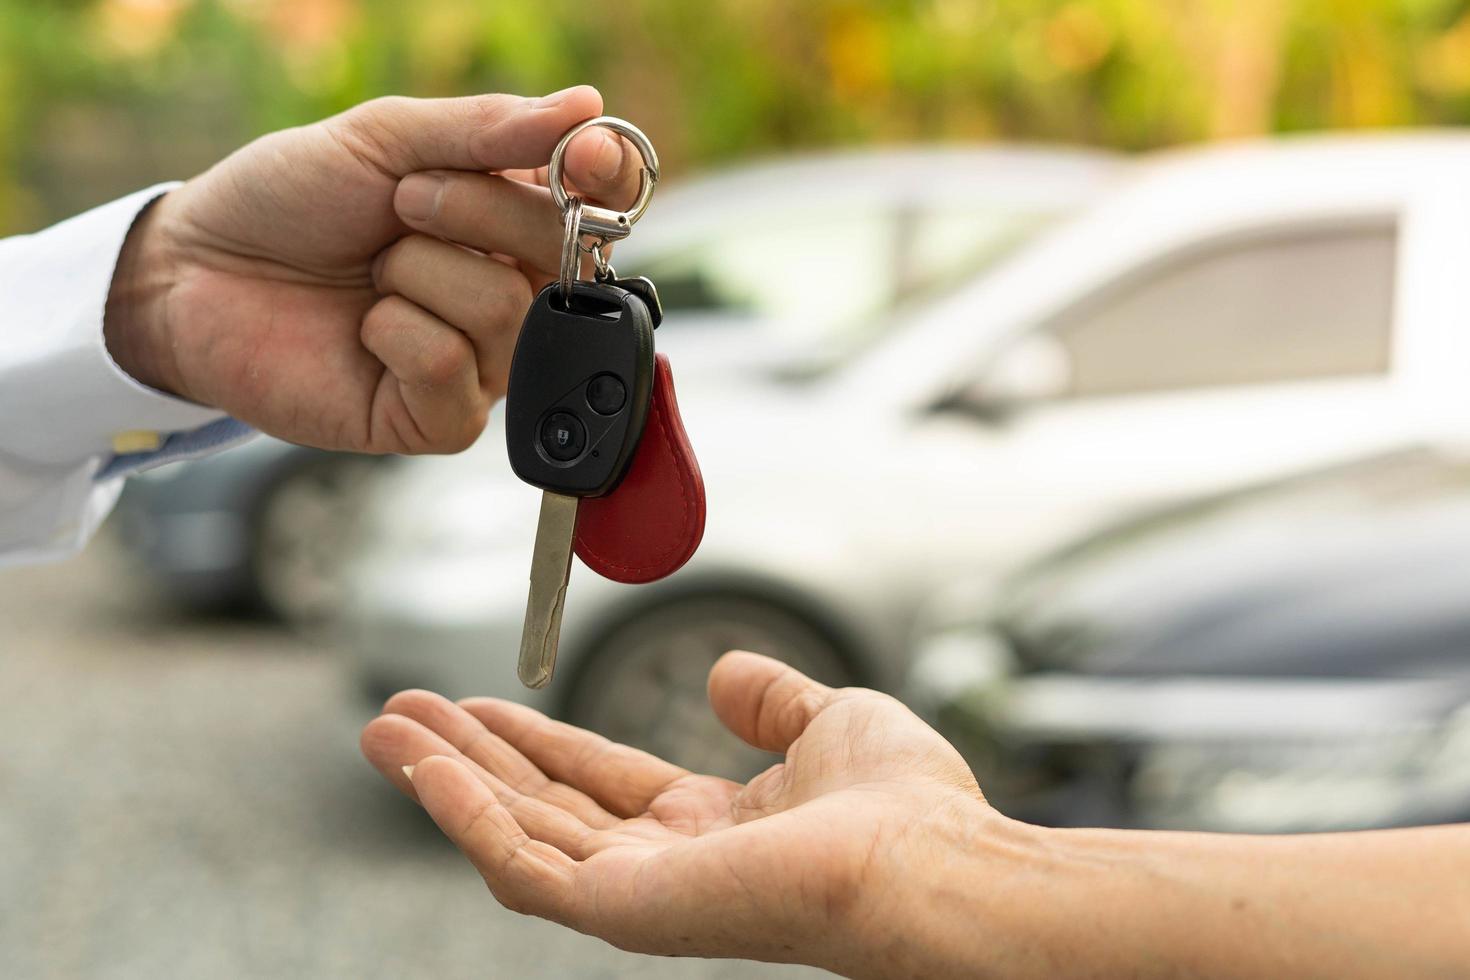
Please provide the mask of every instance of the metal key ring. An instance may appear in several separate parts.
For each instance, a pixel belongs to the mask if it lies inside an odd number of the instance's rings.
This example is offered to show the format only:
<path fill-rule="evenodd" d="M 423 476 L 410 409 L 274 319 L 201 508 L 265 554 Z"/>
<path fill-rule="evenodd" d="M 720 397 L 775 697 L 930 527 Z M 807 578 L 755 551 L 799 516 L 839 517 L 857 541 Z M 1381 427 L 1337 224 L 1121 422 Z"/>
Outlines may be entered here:
<path fill-rule="evenodd" d="M 570 143 L 581 131 L 598 126 L 609 129 L 632 142 L 642 157 L 638 195 L 633 205 L 626 211 L 616 211 L 589 205 L 584 206 L 581 224 L 581 234 L 596 235 L 606 243 L 626 237 L 633 226 L 647 211 L 659 178 L 659 164 L 655 150 L 646 135 L 634 125 L 617 117 L 599 116 L 577 124 L 563 136 L 552 152 L 548 170 L 548 184 L 554 200 L 558 207 L 565 211 L 571 199 L 564 186 L 564 156 Z"/>
<path fill-rule="evenodd" d="M 564 304 L 570 307 L 572 283 L 579 277 L 581 245 L 580 240 L 582 233 L 580 225 L 584 207 L 582 200 L 578 197 L 570 197 L 564 209 L 564 237 L 561 254 L 559 277 L 560 290 Z"/>

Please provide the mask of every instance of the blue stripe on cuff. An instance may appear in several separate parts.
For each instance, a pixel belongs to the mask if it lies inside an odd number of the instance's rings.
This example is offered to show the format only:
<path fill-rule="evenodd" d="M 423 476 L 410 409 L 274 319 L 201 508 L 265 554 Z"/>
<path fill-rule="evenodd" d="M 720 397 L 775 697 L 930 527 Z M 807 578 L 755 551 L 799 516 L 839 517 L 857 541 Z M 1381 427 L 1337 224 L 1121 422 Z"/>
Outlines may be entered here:
<path fill-rule="evenodd" d="M 222 418 L 194 430 L 169 434 L 159 449 L 150 452 L 115 455 L 96 475 L 94 479 L 100 481 L 129 476 L 169 462 L 199 456 L 244 440 L 256 434 L 253 428 L 232 418 Z"/>

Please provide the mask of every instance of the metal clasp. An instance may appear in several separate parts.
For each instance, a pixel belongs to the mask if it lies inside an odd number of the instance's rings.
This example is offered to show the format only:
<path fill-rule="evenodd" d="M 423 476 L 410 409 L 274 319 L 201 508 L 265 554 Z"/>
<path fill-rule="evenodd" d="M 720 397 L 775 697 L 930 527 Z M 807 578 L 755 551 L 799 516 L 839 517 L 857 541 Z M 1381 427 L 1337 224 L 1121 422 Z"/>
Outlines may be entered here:
<path fill-rule="evenodd" d="M 548 183 L 553 199 L 564 215 L 564 237 L 560 273 L 560 285 L 564 301 L 570 302 L 571 284 L 579 276 L 581 251 L 593 255 L 599 279 L 615 278 L 615 274 L 605 255 L 606 247 L 628 236 L 633 226 L 647 211 L 659 178 L 659 165 L 656 152 L 646 135 L 634 125 L 617 117 L 601 116 L 579 123 L 564 135 L 553 150 L 548 169 Z M 567 192 L 564 182 L 565 153 L 571 141 L 581 132 L 596 125 L 606 128 L 629 140 L 642 156 L 638 194 L 632 206 L 626 211 L 617 211 L 588 204 Z M 583 243 L 584 236 L 595 239 L 590 246 Z"/>

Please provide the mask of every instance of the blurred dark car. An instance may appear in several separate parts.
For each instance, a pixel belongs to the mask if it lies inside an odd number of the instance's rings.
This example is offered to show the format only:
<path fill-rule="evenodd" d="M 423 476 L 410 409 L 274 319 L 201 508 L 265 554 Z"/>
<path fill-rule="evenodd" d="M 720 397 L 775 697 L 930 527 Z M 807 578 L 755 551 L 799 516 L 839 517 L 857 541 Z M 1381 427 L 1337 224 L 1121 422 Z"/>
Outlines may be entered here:
<path fill-rule="evenodd" d="M 217 456 L 151 470 L 129 480 L 113 521 L 127 549 L 181 605 L 204 612 L 257 614 L 298 622 L 318 621 L 333 614 L 342 600 L 340 568 L 357 538 L 359 504 L 374 473 L 394 464 L 397 458 L 322 452 L 262 437 Z"/>
<path fill-rule="evenodd" d="M 1124 522 L 1035 562 L 980 600 L 984 611 L 929 630 L 911 675 L 910 696 L 970 756 L 988 796 L 1006 813 L 1047 823 L 1279 832 L 1392 826 L 1470 820 L 1470 457 L 1426 450 L 1393 455 L 1215 498 Z"/>

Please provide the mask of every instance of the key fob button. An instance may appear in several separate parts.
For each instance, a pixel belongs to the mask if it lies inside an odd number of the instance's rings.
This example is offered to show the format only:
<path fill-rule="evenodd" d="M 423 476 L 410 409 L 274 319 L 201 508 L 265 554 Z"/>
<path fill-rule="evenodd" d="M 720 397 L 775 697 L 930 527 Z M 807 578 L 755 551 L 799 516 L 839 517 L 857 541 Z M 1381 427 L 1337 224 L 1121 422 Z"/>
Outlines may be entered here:
<path fill-rule="evenodd" d="M 611 374 L 602 374 L 592 379 L 587 385 L 586 396 L 589 406 L 600 415 L 607 416 L 616 415 L 623 407 L 626 402 L 627 394 L 626 387 L 620 379 Z"/>
<path fill-rule="evenodd" d="M 586 428 L 580 420 L 570 413 L 563 411 L 558 411 L 549 415 L 543 423 L 540 438 L 543 450 L 550 458 L 559 462 L 568 462 L 580 456 L 586 445 Z"/>

